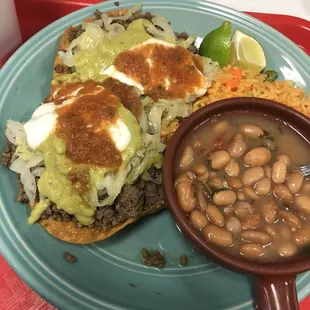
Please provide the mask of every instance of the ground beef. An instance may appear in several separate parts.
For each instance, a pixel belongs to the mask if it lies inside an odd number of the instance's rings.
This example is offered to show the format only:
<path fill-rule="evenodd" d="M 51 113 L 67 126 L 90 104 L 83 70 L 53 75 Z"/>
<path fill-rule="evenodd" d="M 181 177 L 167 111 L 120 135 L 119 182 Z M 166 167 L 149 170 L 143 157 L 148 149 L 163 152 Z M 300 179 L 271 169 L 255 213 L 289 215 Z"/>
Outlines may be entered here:
<path fill-rule="evenodd" d="M 162 186 L 156 185 L 155 183 L 151 182 L 145 182 L 145 189 L 144 187 L 146 203 L 146 208 L 150 208 L 150 207 L 158 204 L 163 205 L 164 203 L 164 197 L 163 190 Z"/>
<path fill-rule="evenodd" d="M 140 12 L 135 12 L 129 19 L 125 20 L 113 20 L 112 24 L 113 23 L 117 23 L 123 25 L 125 29 L 127 29 L 130 23 L 135 20 L 140 18 L 145 19 L 151 21 L 153 17 L 152 13 L 148 12 L 147 12 L 143 14 Z M 178 39 L 180 40 L 184 40 L 188 39 L 189 35 L 187 32 L 183 32 L 179 33 L 176 32 L 175 34 Z M 193 54 L 198 54 L 198 50 L 193 43 L 193 44 L 189 46 L 188 50 Z M 95 15 L 96 19 L 100 19 L 102 14 L 98 9 L 93 13 Z M 151 35 L 153 34 L 148 33 Z M 161 29 L 158 27 L 157 27 L 157 28 Z"/>
<path fill-rule="evenodd" d="M 188 47 L 188 51 L 193 54 L 198 54 L 198 50 L 194 44 L 194 43 Z"/>
<path fill-rule="evenodd" d="M 141 179 L 136 184 L 125 186 L 113 205 L 109 206 L 99 207 L 95 214 L 95 222 L 89 227 L 100 227 L 106 230 L 119 224 L 122 223 L 131 218 L 140 216 L 149 209 L 154 206 L 164 206 L 163 190 L 161 185 L 158 185 L 151 181 L 145 181 Z M 55 204 L 53 204 L 42 214 L 41 219 L 50 219 L 67 222 L 72 221 L 76 223 L 78 227 L 83 227 L 82 223 L 77 222 L 74 217 L 63 210 L 57 208 Z M 11 165 L 11 160 L 16 148 L 13 144 L 8 141 L 7 148 L 2 155 L 2 164 L 7 167 Z M 23 184 L 20 181 L 19 174 L 18 177 L 19 192 L 16 198 L 16 201 L 24 203 L 29 203 L 29 201 L 24 190 Z M 150 175 L 155 179 L 161 179 L 161 171 L 154 168 L 149 171 Z M 101 197 L 102 200 L 105 197 Z"/>
<path fill-rule="evenodd" d="M 189 38 L 189 34 L 187 32 L 183 32 L 179 33 L 175 32 L 175 34 L 177 38 L 177 39 L 182 40 L 187 40 Z M 193 54 L 198 54 L 198 50 L 195 46 L 195 41 L 188 47 L 188 51 Z"/>
<path fill-rule="evenodd" d="M 63 256 L 66 261 L 71 264 L 76 263 L 78 261 L 77 257 L 76 257 L 70 253 L 68 252 L 64 252 Z"/>
<path fill-rule="evenodd" d="M 101 19 L 101 16 L 102 14 L 100 10 L 96 9 L 93 13 L 96 19 Z"/>
<path fill-rule="evenodd" d="M 20 180 L 20 176 L 18 174 L 18 182 L 19 188 L 19 192 L 16 198 L 16 201 L 19 202 L 24 203 L 28 203 L 29 201 L 29 200 L 24 190 L 23 184 L 22 184 Z"/>
<path fill-rule="evenodd" d="M 7 141 L 7 147 L 3 153 L 2 154 L 2 165 L 4 165 L 6 167 L 10 167 L 11 163 L 12 157 L 16 149 L 16 145 L 15 147 L 10 141 Z"/>
<path fill-rule="evenodd" d="M 183 31 L 183 32 L 180 33 L 176 32 L 175 33 L 176 37 L 180 40 L 185 40 L 189 38 L 189 34 L 188 33 Z"/>
<path fill-rule="evenodd" d="M 181 40 L 185 40 L 189 38 L 189 34 L 187 32 L 183 32 L 179 33 L 175 32 L 175 36 L 176 34 L 177 39 Z M 188 51 L 193 54 L 198 54 L 198 50 L 195 46 L 195 41 L 188 47 Z"/>
<path fill-rule="evenodd" d="M 16 146 L 14 145 L 9 141 L 7 141 L 7 147 L 3 153 L 2 154 L 2 165 L 3 165 L 9 168 L 12 162 L 12 159 L 14 152 L 15 154 Z M 19 174 L 18 173 L 18 178 L 19 192 L 16 198 L 16 201 L 19 202 L 25 203 L 29 202 L 29 201 L 26 194 L 24 190 L 23 184 L 21 183 Z"/>
<path fill-rule="evenodd" d="M 107 230 L 131 218 L 137 217 L 141 216 L 143 212 L 156 205 L 164 206 L 163 190 L 161 185 L 158 185 L 150 181 L 139 180 L 136 184 L 124 186 L 124 187 L 112 206 L 106 206 L 97 208 L 95 215 L 95 222 L 88 227 L 100 227 L 104 230 Z M 78 227 L 84 227 L 81 223 L 77 222 L 75 218 L 71 215 L 62 210 L 58 209 L 56 205 L 52 205 L 42 214 L 41 219 L 46 219 L 50 218 L 54 220 L 67 222 L 72 221 L 76 223 Z M 152 175 L 161 174 L 161 170 L 155 171 L 157 172 L 151 170 Z"/>
<path fill-rule="evenodd" d="M 157 169 L 151 169 L 149 172 L 150 176 L 152 179 L 156 184 L 160 184 L 162 181 L 162 175 L 161 170 Z"/>
<path fill-rule="evenodd" d="M 151 21 L 153 17 L 152 13 L 148 12 L 147 12 L 143 14 L 140 12 L 137 12 L 133 13 L 131 17 L 126 21 L 130 23 L 133 21 L 141 18 L 144 19 Z"/>
<path fill-rule="evenodd" d="M 118 197 L 115 209 L 119 214 L 125 216 L 123 217 L 131 218 L 139 216 L 143 212 L 145 201 L 146 196 L 144 192 L 138 188 L 134 186 L 130 185 L 125 187 L 124 188 L 121 195 Z"/>
<path fill-rule="evenodd" d="M 187 264 L 188 262 L 187 256 L 186 255 L 182 255 L 181 257 L 180 255 L 179 261 L 179 265 L 183 266 Z"/>
<path fill-rule="evenodd" d="M 125 29 L 127 29 L 130 23 L 135 20 L 142 18 L 150 21 L 153 17 L 153 15 L 149 12 L 147 12 L 143 14 L 140 12 L 134 12 L 131 17 L 126 20 L 120 20 L 116 19 L 111 22 L 113 23 L 117 23 L 123 25 Z M 93 13 L 95 15 L 96 19 L 100 19 L 102 14 L 98 9 Z M 117 5 L 116 2 L 115 5 Z"/>
<path fill-rule="evenodd" d="M 81 25 L 77 25 L 79 26 L 72 27 L 68 35 L 68 40 L 70 43 L 75 39 L 79 37 L 85 30 L 83 29 Z"/>
<path fill-rule="evenodd" d="M 74 220 L 73 219 L 73 216 L 69 214 L 63 210 L 57 208 L 55 204 L 52 204 L 49 208 L 48 207 L 42 215 L 41 214 L 41 219 L 46 219 L 50 218 L 54 220 L 61 221 L 65 221 L 65 222 Z"/>
<path fill-rule="evenodd" d="M 163 255 L 158 251 L 157 250 L 152 252 L 149 250 L 145 248 L 142 251 L 141 255 L 142 257 L 143 263 L 145 266 L 159 268 L 157 269 L 162 269 L 164 266 L 166 262 L 164 255 Z"/>

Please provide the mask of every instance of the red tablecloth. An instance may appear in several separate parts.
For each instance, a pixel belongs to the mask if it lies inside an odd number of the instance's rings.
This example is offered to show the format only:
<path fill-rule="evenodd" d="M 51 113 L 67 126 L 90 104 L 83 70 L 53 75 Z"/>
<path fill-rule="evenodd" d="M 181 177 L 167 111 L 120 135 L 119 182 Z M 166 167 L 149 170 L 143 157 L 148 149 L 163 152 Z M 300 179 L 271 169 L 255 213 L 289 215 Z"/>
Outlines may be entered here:
<path fill-rule="evenodd" d="M 72 0 L 15 0 L 16 9 L 22 32 L 22 36 L 24 41 L 46 25 L 63 16 L 86 5 L 101 2 L 103 0 L 82 0 L 78 1 Z M 0 310 L 55 310 L 56 308 L 46 302 L 26 285 L 10 267 L 0 254 Z M 274 15 L 255 13 L 249 13 L 252 15 L 271 25 L 294 41 L 306 51 L 310 54 L 310 22 L 298 18 L 279 15 L 275 17 Z M 300 310 L 310 310 L 310 295 L 300 305 Z M 6 59 L 0 59 L 0 68 L 4 63 Z"/>

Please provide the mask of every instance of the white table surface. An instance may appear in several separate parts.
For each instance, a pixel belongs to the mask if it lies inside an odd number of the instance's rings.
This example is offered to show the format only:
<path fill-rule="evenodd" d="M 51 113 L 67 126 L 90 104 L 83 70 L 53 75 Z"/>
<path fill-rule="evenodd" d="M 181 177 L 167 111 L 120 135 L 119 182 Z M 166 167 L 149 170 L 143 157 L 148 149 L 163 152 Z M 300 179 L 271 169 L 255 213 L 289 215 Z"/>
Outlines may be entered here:
<path fill-rule="evenodd" d="M 302 18 L 310 21 L 310 0 L 209 0 L 213 2 L 220 4 L 242 11 L 279 14 L 290 15 Z"/>

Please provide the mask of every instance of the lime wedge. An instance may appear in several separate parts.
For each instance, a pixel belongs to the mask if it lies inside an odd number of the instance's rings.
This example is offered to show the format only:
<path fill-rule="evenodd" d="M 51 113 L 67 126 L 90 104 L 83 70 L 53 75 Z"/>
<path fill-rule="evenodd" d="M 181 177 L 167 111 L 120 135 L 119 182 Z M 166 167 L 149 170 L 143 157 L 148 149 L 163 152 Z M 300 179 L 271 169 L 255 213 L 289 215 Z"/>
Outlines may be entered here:
<path fill-rule="evenodd" d="M 199 51 L 199 55 L 206 57 L 218 62 L 220 66 L 224 66 L 228 65 L 229 61 L 230 50 L 231 40 L 231 24 L 229 21 L 225 21 L 221 26 L 207 34 L 204 38 L 200 46 Z"/>
<path fill-rule="evenodd" d="M 262 48 L 258 42 L 253 38 L 246 34 L 238 30 L 236 30 L 233 35 L 232 40 L 230 54 L 229 63 L 233 66 L 238 66 L 242 68 L 249 69 L 259 72 L 263 70 L 266 66 L 266 60 L 264 52 Z"/>

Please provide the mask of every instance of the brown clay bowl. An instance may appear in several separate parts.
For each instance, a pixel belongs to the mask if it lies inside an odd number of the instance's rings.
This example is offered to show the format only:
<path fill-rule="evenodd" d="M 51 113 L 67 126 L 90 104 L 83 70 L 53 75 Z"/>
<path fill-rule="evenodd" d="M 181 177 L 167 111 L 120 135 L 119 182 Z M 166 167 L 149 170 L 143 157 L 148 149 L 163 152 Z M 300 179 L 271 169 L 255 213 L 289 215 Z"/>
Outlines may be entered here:
<path fill-rule="evenodd" d="M 179 147 L 186 136 L 190 134 L 197 126 L 207 121 L 213 117 L 225 113 L 253 113 L 267 116 L 275 121 L 280 120 L 287 123 L 302 135 L 309 145 L 309 153 L 310 151 L 310 119 L 298 112 L 285 106 L 272 101 L 255 98 L 234 98 L 219 101 L 202 108 L 183 121 L 169 142 L 166 150 L 163 168 L 163 182 L 165 195 L 168 206 L 177 224 L 185 236 L 211 259 L 218 263 L 236 271 L 249 273 L 255 275 L 258 280 L 258 299 L 257 301 L 258 309 L 285 310 L 298 309 L 298 301 L 296 291 L 296 275 L 303 272 L 310 270 L 310 257 L 302 256 L 285 261 L 271 262 L 259 262 L 240 257 L 230 255 L 219 247 L 205 240 L 201 233 L 191 225 L 185 213 L 179 205 L 178 200 L 174 186 L 174 166 Z"/>

